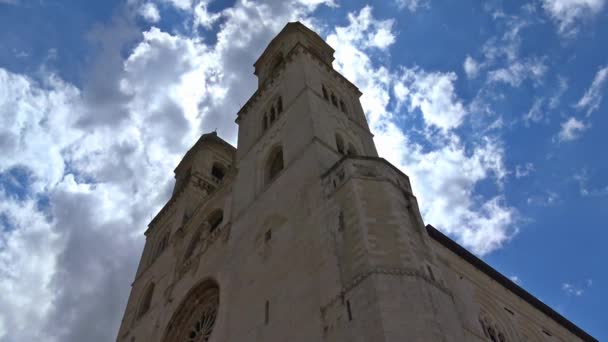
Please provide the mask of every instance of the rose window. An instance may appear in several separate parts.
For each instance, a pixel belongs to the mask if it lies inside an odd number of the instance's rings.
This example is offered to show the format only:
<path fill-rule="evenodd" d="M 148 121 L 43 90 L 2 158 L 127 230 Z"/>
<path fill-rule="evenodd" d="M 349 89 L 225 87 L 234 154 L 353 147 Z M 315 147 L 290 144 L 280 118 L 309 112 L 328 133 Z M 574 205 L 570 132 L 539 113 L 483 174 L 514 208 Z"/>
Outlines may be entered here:
<path fill-rule="evenodd" d="M 195 317 L 196 319 L 192 326 L 190 331 L 186 339 L 187 342 L 204 342 L 209 341 L 217 315 L 218 297 L 214 296 L 216 298 L 209 298 L 203 305 L 198 313 Z"/>
<path fill-rule="evenodd" d="M 179 306 L 168 324 L 164 334 L 163 342 L 208 342 L 213 341 L 212 338 L 213 329 L 218 316 L 219 304 L 219 289 L 215 281 L 207 280 L 192 289 Z"/>

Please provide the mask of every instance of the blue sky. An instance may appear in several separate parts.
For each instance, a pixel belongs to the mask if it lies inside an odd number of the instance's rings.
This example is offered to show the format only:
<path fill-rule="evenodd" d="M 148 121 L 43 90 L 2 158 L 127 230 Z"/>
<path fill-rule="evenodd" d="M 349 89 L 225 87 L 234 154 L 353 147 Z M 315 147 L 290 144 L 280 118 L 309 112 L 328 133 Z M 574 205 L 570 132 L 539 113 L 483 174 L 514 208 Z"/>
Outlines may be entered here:
<path fill-rule="evenodd" d="M 608 105 L 605 97 L 608 79 L 608 13 L 606 0 L 465 1 L 399 0 L 381 2 L 301 0 L 263 2 L 175 0 L 82 1 L 0 0 L 0 231 L 0 292 L 12 294 L 0 297 L 0 340 L 103 341 L 114 340 L 144 241 L 143 234 L 148 222 L 170 196 L 173 168 L 201 133 L 215 129 L 226 139 L 236 145 L 235 114 L 257 86 L 252 65 L 268 42 L 289 21 L 300 20 L 316 31 L 337 50 L 334 66 L 365 93 L 361 98 L 380 154 L 410 175 L 425 221 L 440 229 L 598 339 L 608 339 L 608 320 L 604 309 L 608 303 L 605 241 L 608 237 L 608 159 L 605 152 Z"/>

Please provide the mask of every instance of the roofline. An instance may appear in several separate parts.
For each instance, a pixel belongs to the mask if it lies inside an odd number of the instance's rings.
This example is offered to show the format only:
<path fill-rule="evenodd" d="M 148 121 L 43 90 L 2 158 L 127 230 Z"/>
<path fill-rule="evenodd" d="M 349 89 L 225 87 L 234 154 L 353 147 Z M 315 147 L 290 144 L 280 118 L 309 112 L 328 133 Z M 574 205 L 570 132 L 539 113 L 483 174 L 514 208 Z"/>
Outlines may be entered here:
<path fill-rule="evenodd" d="M 592 342 L 599 342 L 593 337 L 534 296 L 480 259 L 460 245 L 442 233 L 431 225 L 427 225 L 426 229 L 430 237 L 431 237 L 445 247 L 478 269 L 510 291 L 534 307 L 548 316 L 556 322 L 567 329 L 575 335 L 585 341 Z"/>
<path fill-rule="evenodd" d="M 174 171 L 175 173 L 182 163 L 189 159 L 196 150 L 201 147 L 203 142 L 207 141 L 211 142 L 215 142 L 222 146 L 223 146 L 236 153 L 236 148 L 218 136 L 214 130 L 213 132 L 203 134 L 197 141 L 186 153 L 182 159 L 175 168 Z"/>
<path fill-rule="evenodd" d="M 312 34 L 322 41 L 325 42 L 322 37 L 317 34 L 317 33 L 306 26 L 299 21 L 293 22 L 288 22 L 278 34 L 272 39 L 264 50 L 253 64 L 254 68 L 257 68 L 257 66 L 261 61 L 267 52 L 273 45 L 283 33 L 291 29 L 299 30 L 308 34 Z M 326 43 L 329 48 L 331 49 L 332 53 L 336 51 Z"/>

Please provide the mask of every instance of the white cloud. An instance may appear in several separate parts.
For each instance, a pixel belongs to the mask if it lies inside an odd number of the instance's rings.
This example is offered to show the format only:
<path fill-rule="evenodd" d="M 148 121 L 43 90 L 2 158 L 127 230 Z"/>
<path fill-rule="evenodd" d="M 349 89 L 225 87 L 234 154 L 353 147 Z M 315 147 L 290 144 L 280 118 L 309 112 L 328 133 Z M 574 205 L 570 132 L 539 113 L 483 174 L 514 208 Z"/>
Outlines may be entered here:
<path fill-rule="evenodd" d="M 395 37 L 392 30 L 395 21 L 391 19 L 385 20 L 375 20 L 372 15 L 372 7 L 366 6 L 358 13 L 349 13 L 348 17 L 350 25 L 346 27 L 336 27 L 336 32 L 341 38 L 357 44 L 364 48 L 374 47 L 383 50 L 392 45 L 395 41 Z M 355 52 L 355 48 L 351 46 L 344 46 L 350 49 L 350 51 Z"/>
<path fill-rule="evenodd" d="M 568 295 L 581 296 L 583 295 L 588 288 L 592 287 L 593 283 L 592 279 L 587 279 L 581 283 L 584 283 L 582 284 L 575 284 L 567 282 L 562 283 L 561 289 Z"/>
<path fill-rule="evenodd" d="M 577 26 L 578 22 L 598 14 L 603 8 L 605 4 L 605 0 L 543 0 L 543 8 L 547 13 L 558 25 L 559 33 L 570 38 L 577 33 Z"/>
<path fill-rule="evenodd" d="M 185 11 L 186 11 L 192 8 L 193 0 L 161 0 L 173 6 L 178 9 Z"/>
<path fill-rule="evenodd" d="M 493 177 L 499 182 L 506 176 L 503 160 L 504 152 L 499 142 L 487 136 L 467 150 L 457 135 L 449 131 L 445 132 L 433 141 L 426 142 L 430 147 L 416 143 L 406 130 L 402 130 L 395 122 L 408 114 L 397 111 L 393 112 L 390 107 L 391 91 L 409 105 L 419 108 L 428 127 L 440 126 L 446 129 L 458 126 L 466 112 L 455 93 L 454 84 L 456 77 L 454 73 L 427 72 L 418 68 L 405 68 L 392 72 L 384 66 L 374 64 L 369 57 L 370 45 L 362 38 L 374 34 L 369 32 L 379 26 L 371 24 L 370 20 L 381 21 L 371 17 L 366 7 L 360 13 L 349 15 L 349 26 L 338 28 L 326 38 L 336 51 L 335 67 L 363 91 L 361 100 L 370 124 L 379 153 L 407 173 L 411 180 L 425 220 L 455 237 L 468 248 L 479 254 L 488 253 L 500 247 L 517 232 L 515 210 L 504 203 L 504 198 L 499 194 L 485 198 L 476 195 L 473 190 L 478 182 Z M 360 25 L 361 14 L 368 18 L 366 25 Z M 439 113 L 440 109 L 446 109 L 449 114 Z"/>
<path fill-rule="evenodd" d="M 115 338 L 143 242 L 143 233 L 150 219 L 169 196 L 172 184 L 172 170 L 185 152 L 202 132 L 217 128 L 220 135 L 233 142 L 237 139 L 234 115 L 255 89 L 256 82 L 249 64 L 242 60 L 254 60 L 271 38 L 287 21 L 297 19 L 305 21 L 315 5 L 305 1 L 262 6 L 263 10 L 255 3 L 245 1 L 220 13 L 224 19 L 215 46 L 206 45 L 200 38 L 164 32 L 156 27 L 142 33 L 131 23 L 117 19 L 89 34 L 100 46 L 98 58 L 87 70 L 84 86 L 78 88 L 43 70 L 36 79 L 0 69 L 0 170 L 1 175 L 19 166 L 30 174 L 27 198 L 7 197 L 0 182 L 0 226 L 10 224 L 10 233 L 0 235 L 0 290 L 12 296 L 0 296 L 0 340 L 91 341 L 107 341 Z M 188 15 L 195 16 L 188 1 L 174 1 Z M 375 45 L 387 44 L 380 34 Z M 95 329 L 91 329 L 90 322 L 95 322 Z M 131 51 L 123 58 L 124 51 Z"/>
<path fill-rule="evenodd" d="M 233 142 L 237 139 L 233 115 L 255 89 L 256 83 L 249 61 L 253 61 L 286 21 L 299 19 L 314 26 L 316 22 L 307 16 L 322 2 L 313 0 L 262 5 L 247 0 L 219 13 L 205 13 L 210 18 L 223 18 L 214 46 L 197 37 L 165 32 L 155 27 L 140 33 L 133 24 L 117 21 L 90 34 L 100 42 L 99 60 L 90 67 L 83 86 L 79 88 L 45 71 L 38 80 L 0 69 L 0 136 L 0 174 L 19 166 L 31 173 L 30 191 L 24 200 L 0 192 L 0 213 L 10 219 L 11 232 L 0 235 L 0 274 L 0 291 L 12 296 L 0 296 L 0 340 L 86 341 L 114 340 L 143 243 L 142 230 L 171 193 L 172 170 L 187 149 L 203 131 L 218 128 L 220 135 Z M 395 42 L 394 21 L 374 19 L 369 7 L 349 16 L 350 25 L 332 30 L 328 40 L 336 50 L 336 67 L 359 86 L 364 94 L 362 98 L 380 153 L 410 175 L 426 220 L 449 233 L 477 253 L 484 254 L 498 248 L 514 234 L 515 211 L 505 203 L 501 192 L 484 197 L 475 193 L 476 184 L 487 179 L 501 182 L 505 177 L 502 144 L 489 136 L 465 145 L 451 129 L 459 126 L 467 112 L 455 91 L 455 73 L 403 68 L 394 72 L 371 61 L 370 53 L 386 53 Z M 407 105 L 420 110 L 427 125 L 446 130 L 437 141 L 417 143 L 395 123 L 410 114 L 391 110 L 391 93 L 398 83 L 408 90 Z M 169 1 L 194 21 L 199 2 Z M 214 25 L 214 19 L 201 20 L 200 25 Z"/>
<path fill-rule="evenodd" d="M 604 85 L 608 79 L 608 64 L 598 70 L 598 72 L 596 73 L 592 83 L 583 96 L 575 106 L 579 109 L 587 109 L 587 116 L 598 109 L 601 103 L 603 94 Z"/>
<path fill-rule="evenodd" d="M 536 170 L 533 164 L 533 163 L 528 162 L 523 165 L 516 165 L 515 172 L 515 176 L 516 178 L 520 178 L 525 177 L 529 175 Z"/>
<path fill-rule="evenodd" d="M 207 1 L 200 1 L 194 8 L 193 15 L 194 13 L 194 25 L 203 27 L 207 29 L 211 29 L 213 25 L 217 22 L 217 20 L 221 18 L 222 13 L 210 13 L 207 8 Z"/>
<path fill-rule="evenodd" d="M 521 280 L 518 276 L 514 275 L 512 276 L 510 276 L 509 279 L 515 283 L 519 285 L 521 285 Z"/>
<path fill-rule="evenodd" d="M 467 55 L 463 64 L 463 67 L 467 76 L 467 78 L 472 79 L 476 78 L 478 76 L 481 66 L 476 60 L 471 57 Z"/>
<path fill-rule="evenodd" d="M 553 109 L 557 108 L 560 103 L 562 95 L 565 93 L 568 88 L 568 84 L 567 80 L 563 77 L 559 76 L 558 79 L 558 87 L 556 91 L 549 101 L 549 109 Z"/>
<path fill-rule="evenodd" d="M 536 98 L 533 103 L 531 108 L 530 109 L 524 116 L 524 120 L 527 126 L 531 122 L 539 122 L 545 117 L 545 113 L 542 107 L 543 105 L 543 99 L 541 98 Z"/>
<path fill-rule="evenodd" d="M 566 294 L 571 295 L 580 296 L 584 293 L 584 289 L 575 286 L 569 283 L 563 283 L 561 288 Z"/>
<path fill-rule="evenodd" d="M 579 192 L 581 196 L 586 197 L 599 197 L 608 196 L 608 185 L 602 187 L 597 185 L 591 186 L 589 185 L 590 177 L 589 175 L 590 171 L 584 167 L 583 169 L 575 173 L 573 177 L 576 182 L 578 183 L 579 187 Z"/>
<path fill-rule="evenodd" d="M 561 129 L 558 135 L 558 140 L 562 142 L 565 141 L 572 141 L 579 138 L 584 131 L 591 127 L 590 126 L 577 119 L 571 116 L 569 119 L 561 124 Z"/>
<path fill-rule="evenodd" d="M 141 5 L 139 9 L 138 14 L 148 21 L 152 23 L 155 23 L 161 20 L 160 14 L 157 7 L 154 3 L 149 2 Z"/>
<path fill-rule="evenodd" d="M 430 5 L 429 0 L 396 0 L 397 4 L 400 8 L 405 8 L 412 12 L 422 8 L 426 8 L 430 7 Z"/>
<path fill-rule="evenodd" d="M 514 87 L 519 87 L 524 80 L 529 79 L 535 81 L 539 81 L 544 75 L 548 68 L 541 59 L 529 59 L 531 60 L 519 61 L 515 61 L 507 67 L 494 70 L 488 73 L 488 77 L 489 81 L 499 83 L 501 82 L 506 83 Z"/>
<path fill-rule="evenodd" d="M 413 69 L 403 69 L 403 74 L 400 80 L 395 85 L 395 92 L 398 102 L 407 104 L 410 112 L 417 108 L 421 111 L 424 119 L 427 125 L 432 125 L 446 131 L 460 126 L 467 113 L 463 105 L 456 95 L 454 83 L 457 79 L 456 74 L 452 72 L 446 73 L 435 72 L 429 73 L 421 70 Z"/>
<path fill-rule="evenodd" d="M 546 191 L 544 194 L 540 195 L 535 195 L 527 198 L 527 201 L 526 201 L 528 205 L 532 205 L 546 207 L 551 206 L 557 203 L 559 199 L 559 195 L 556 193 L 552 191 Z"/>

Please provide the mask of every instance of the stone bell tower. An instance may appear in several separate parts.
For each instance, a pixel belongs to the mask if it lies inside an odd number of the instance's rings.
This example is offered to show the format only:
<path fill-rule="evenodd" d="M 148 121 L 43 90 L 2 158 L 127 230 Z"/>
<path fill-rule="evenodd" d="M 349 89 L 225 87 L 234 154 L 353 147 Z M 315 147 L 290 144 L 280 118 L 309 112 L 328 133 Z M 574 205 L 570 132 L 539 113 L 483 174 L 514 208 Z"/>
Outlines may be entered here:
<path fill-rule="evenodd" d="M 175 169 L 176 181 L 174 195 L 149 225 L 145 247 L 117 340 L 122 341 L 362 341 L 501 341 L 496 332 L 507 324 L 494 322 L 490 309 L 480 326 L 478 319 L 482 307 L 474 286 L 457 283 L 468 275 L 490 282 L 491 277 L 476 268 L 453 271 L 445 260 L 468 258 L 464 264 L 475 262 L 475 256 L 457 255 L 432 227 L 425 227 L 407 175 L 378 156 L 359 98 L 361 91 L 332 67 L 333 49 L 316 34 L 298 22 L 290 23 L 273 39 L 254 65 L 259 87 L 237 114 L 238 148 L 234 148 L 212 133 L 203 135 Z M 516 332 L 504 328 L 499 335 L 517 340 Z M 552 322 L 555 334 L 562 331 Z"/>

